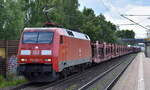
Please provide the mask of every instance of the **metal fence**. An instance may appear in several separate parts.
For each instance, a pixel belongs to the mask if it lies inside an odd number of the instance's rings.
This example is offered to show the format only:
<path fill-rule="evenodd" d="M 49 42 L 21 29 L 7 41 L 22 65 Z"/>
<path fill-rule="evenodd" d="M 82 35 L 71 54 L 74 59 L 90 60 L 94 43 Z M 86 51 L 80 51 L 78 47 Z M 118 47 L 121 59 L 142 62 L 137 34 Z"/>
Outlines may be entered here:
<path fill-rule="evenodd" d="M 0 75 L 6 76 L 6 63 L 4 59 L 2 58 L 0 58 Z"/>

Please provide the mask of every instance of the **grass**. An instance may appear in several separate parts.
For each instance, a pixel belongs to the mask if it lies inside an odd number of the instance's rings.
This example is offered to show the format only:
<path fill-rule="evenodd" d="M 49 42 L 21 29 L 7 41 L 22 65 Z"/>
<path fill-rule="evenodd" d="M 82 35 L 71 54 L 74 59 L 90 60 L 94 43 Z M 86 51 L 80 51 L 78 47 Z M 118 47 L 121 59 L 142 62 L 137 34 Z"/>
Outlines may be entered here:
<path fill-rule="evenodd" d="M 9 77 L 9 79 L 8 80 L 4 79 L 1 75 L 0 78 L 0 88 L 4 88 L 10 86 L 17 86 L 15 85 L 21 84 L 27 82 L 24 78 L 15 78 L 11 75 L 7 77 Z"/>
<path fill-rule="evenodd" d="M 77 85 L 73 85 L 68 88 L 64 90 L 75 90 L 76 87 L 77 89 Z"/>

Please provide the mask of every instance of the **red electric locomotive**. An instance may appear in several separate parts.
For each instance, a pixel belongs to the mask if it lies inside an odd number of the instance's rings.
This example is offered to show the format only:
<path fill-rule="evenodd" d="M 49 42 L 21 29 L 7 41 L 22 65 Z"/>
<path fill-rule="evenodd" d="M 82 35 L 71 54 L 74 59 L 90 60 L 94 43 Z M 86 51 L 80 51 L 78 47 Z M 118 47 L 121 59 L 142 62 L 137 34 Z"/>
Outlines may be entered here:
<path fill-rule="evenodd" d="M 18 69 L 17 69 L 19 74 L 25 76 L 28 80 L 36 82 L 49 82 L 55 80 L 60 77 L 65 77 L 69 74 L 76 71 L 81 70 L 86 67 L 91 65 L 93 63 L 100 63 L 111 59 L 117 57 L 134 52 L 139 52 L 140 50 L 139 48 L 135 47 L 129 47 L 121 45 L 104 43 L 101 42 L 91 43 L 89 36 L 85 34 L 77 32 L 62 28 L 25 28 L 22 34 L 19 45 L 18 54 Z"/>
<path fill-rule="evenodd" d="M 59 28 L 25 28 L 22 34 L 19 45 L 18 56 L 18 64 L 19 62 L 18 70 L 19 74 L 23 75 L 24 76 L 31 81 L 52 81 L 56 79 L 61 75 L 62 76 L 66 76 L 66 73 L 70 73 L 71 72 L 76 70 L 74 69 L 79 69 L 83 66 L 89 65 L 92 61 L 91 48 L 90 39 L 88 35 L 73 31 L 67 29 Z"/>

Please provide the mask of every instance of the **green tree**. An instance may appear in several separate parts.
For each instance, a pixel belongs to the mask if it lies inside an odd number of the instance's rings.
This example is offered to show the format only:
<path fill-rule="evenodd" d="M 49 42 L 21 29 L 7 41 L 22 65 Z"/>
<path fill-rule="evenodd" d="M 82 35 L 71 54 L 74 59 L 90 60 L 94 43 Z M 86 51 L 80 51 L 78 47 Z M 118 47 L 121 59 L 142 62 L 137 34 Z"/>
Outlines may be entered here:
<path fill-rule="evenodd" d="M 83 32 L 88 34 L 92 40 L 93 41 L 100 40 L 98 41 L 103 41 L 107 42 L 114 43 L 116 42 L 116 38 L 118 37 L 115 36 L 116 26 L 109 21 L 106 21 L 105 17 L 101 14 L 97 16 L 95 15 L 94 11 L 90 8 L 84 8 L 83 13 L 84 21 L 83 21 L 84 23 L 82 27 Z"/>
<path fill-rule="evenodd" d="M 117 31 L 117 33 L 116 33 L 118 37 L 123 38 L 135 38 L 135 34 L 133 30 L 120 30 L 122 31 Z"/>
<path fill-rule="evenodd" d="M 116 26 L 109 21 L 106 21 L 105 17 L 101 14 L 98 16 L 97 17 L 96 21 L 97 19 L 99 24 L 97 25 L 101 26 L 101 30 L 99 30 L 99 39 L 102 41 L 110 42 L 111 43 L 115 43 L 116 41 L 115 30 L 116 32 Z"/>
<path fill-rule="evenodd" d="M 14 1 L 16 0 L 3 0 L 3 1 L 1 0 L 2 3 L 1 4 L 2 8 L 1 6 L 0 11 L 2 11 L 2 13 L 0 15 L 1 22 L 0 33 L 1 34 L 0 37 L 1 40 L 14 40 L 19 38 L 19 34 L 21 33 L 21 30 L 24 26 L 24 22 L 23 20 L 24 16 L 22 10 L 20 6 L 20 2 L 18 0 Z"/>
<path fill-rule="evenodd" d="M 0 26 L 0 39 L 18 39 L 22 30 L 23 30 L 23 27 L 42 27 L 43 25 L 47 20 L 43 12 L 44 7 L 50 8 L 54 8 L 48 13 L 48 15 L 51 21 L 61 25 L 65 28 L 71 29 L 76 31 L 80 31 L 89 35 L 92 41 L 96 41 L 96 40 L 114 43 L 116 42 L 117 38 L 115 32 L 116 34 L 116 26 L 112 23 L 111 22 L 106 20 L 104 16 L 102 14 L 96 15 L 95 15 L 94 11 L 90 8 L 84 8 L 84 10 L 80 12 L 78 8 L 79 6 L 78 0 L 5 0 L 7 2 L 4 2 L 4 0 L 2 0 L 0 2 L 0 11 L 3 13 L 0 13 Z"/>
<path fill-rule="evenodd" d="M 0 39 L 4 39 L 4 25 L 6 17 L 5 18 L 6 12 L 6 10 L 4 0 L 0 0 L 0 13 L 1 11 L 0 16 Z"/>
<path fill-rule="evenodd" d="M 95 17 L 95 15 L 93 10 L 89 8 L 84 8 L 83 13 L 83 24 L 81 29 L 83 33 L 84 33 L 88 34 L 93 41 L 97 41 L 96 40 L 98 36 L 97 35 L 98 31 L 98 27 L 96 27 L 94 23 L 93 24 Z"/>
<path fill-rule="evenodd" d="M 46 21 L 47 21 L 43 12 L 43 9 L 46 5 L 49 8 L 53 8 L 53 10 L 48 14 L 50 19 L 54 22 L 60 24 L 62 24 L 64 27 L 69 28 L 77 28 L 81 25 L 79 25 L 80 22 L 78 18 L 82 17 L 81 16 L 80 11 L 78 9 L 79 3 L 78 5 L 78 0 L 49 0 L 24 0 L 23 4 L 24 10 L 26 13 L 26 19 L 25 17 L 26 26 L 40 26 Z"/>

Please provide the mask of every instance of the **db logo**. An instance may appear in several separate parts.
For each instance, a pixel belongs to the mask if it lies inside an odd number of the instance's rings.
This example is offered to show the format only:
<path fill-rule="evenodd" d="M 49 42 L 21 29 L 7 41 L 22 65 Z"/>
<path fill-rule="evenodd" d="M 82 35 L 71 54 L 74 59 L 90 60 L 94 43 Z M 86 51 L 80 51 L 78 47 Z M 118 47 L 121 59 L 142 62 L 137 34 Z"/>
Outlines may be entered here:
<path fill-rule="evenodd" d="M 33 50 L 32 54 L 35 55 L 39 55 L 40 53 L 40 51 L 38 50 Z"/>

